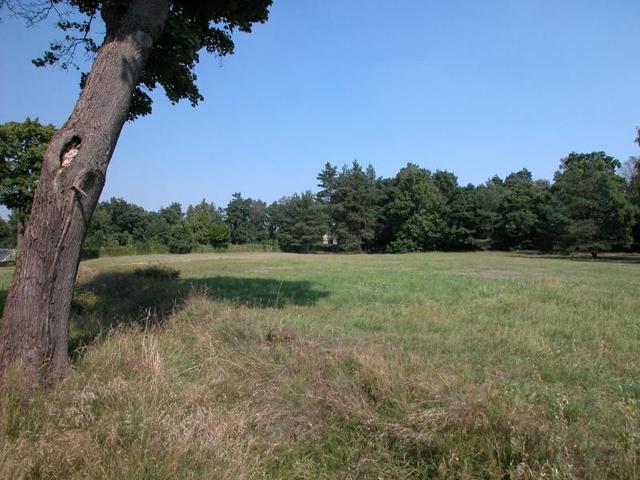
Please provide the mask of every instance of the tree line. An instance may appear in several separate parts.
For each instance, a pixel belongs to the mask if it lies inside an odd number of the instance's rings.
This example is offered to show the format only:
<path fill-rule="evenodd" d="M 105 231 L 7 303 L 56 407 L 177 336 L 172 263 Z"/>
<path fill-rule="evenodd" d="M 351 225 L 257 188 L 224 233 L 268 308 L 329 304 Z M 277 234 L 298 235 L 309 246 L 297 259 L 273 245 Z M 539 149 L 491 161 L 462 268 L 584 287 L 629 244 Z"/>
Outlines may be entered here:
<path fill-rule="evenodd" d="M 410 163 L 391 178 L 379 178 L 371 164 L 366 168 L 356 161 L 339 169 L 328 162 L 317 176 L 319 191 L 292 194 L 270 204 L 235 193 L 226 207 L 220 208 L 205 200 L 184 210 L 178 201 L 153 212 L 118 198 L 98 203 L 83 244 L 84 251 L 90 254 L 108 248 L 131 247 L 176 253 L 188 253 L 201 246 L 225 248 L 230 244 L 268 244 L 290 252 L 335 251 L 340 252 L 412 252 L 436 250 L 530 250 L 598 253 L 613 250 L 640 250 L 640 158 L 632 157 L 624 164 L 602 152 L 570 153 L 561 163 L 552 181 L 534 180 L 529 170 L 523 169 L 501 178 L 496 175 L 480 185 L 460 185 L 454 173 L 440 170 L 434 172 Z M 0 188 L 0 200 L 13 210 L 9 221 L 0 220 L 0 246 L 14 245 L 29 208 L 28 179 L 35 180 L 31 170 L 23 175 L 3 176 Z M 33 120 L 26 125 L 33 134 Z M 26 192 L 21 198 L 16 192 Z"/>
<path fill-rule="evenodd" d="M 228 243 L 239 244 L 268 243 L 290 252 L 334 251 L 343 252 L 411 252 L 437 250 L 526 250 L 588 252 L 595 256 L 600 252 L 613 250 L 622 251 L 640 248 L 640 163 L 637 158 L 629 159 L 624 171 L 620 162 L 600 151 L 586 154 L 572 153 L 562 160 L 552 182 L 534 179 L 526 168 L 503 177 L 495 176 L 480 185 L 460 185 L 456 176 L 448 171 L 431 171 L 414 164 L 405 165 L 393 178 L 378 178 L 372 165 L 365 168 L 356 161 L 340 169 L 327 163 L 318 176 L 319 193 L 308 191 L 291 195 L 270 204 L 235 193 L 226 208 L 216 208 L 205 200 L 183 212 L 177 202 L 156 212 L 150 212 L 116 199 L 99 204 L 94 217 L 103 223 L 92 222 L 86 244 L 94 241 L 96 246 L 111 242 L 122 244 L 152 240 L 165 244 L 173 252 L 188 252 L 198 244 L 223 247 Z"/>

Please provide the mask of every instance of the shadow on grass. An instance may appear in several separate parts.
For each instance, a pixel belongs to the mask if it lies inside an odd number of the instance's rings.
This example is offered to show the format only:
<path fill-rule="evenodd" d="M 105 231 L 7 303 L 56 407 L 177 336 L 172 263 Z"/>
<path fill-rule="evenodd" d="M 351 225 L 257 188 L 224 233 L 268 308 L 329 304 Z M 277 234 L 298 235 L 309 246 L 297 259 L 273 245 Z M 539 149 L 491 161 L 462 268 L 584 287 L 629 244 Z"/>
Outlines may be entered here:
<path fill-rule="evenodd" d="M 72 306 L 69 341 L 69 352 L 77 357 L 82 347 L 113 327 L 124 324 L 155 325 L 160 323 L 174 310 L 181 307 L 187 297 L 194 292 L 215 299 L 223 299 L 252 308 L 280 308 L 290 305 L 312 305 L 322 298 L 327 296 L 328 292 L 316 289 L 311 282 L 258 278 L 214 277 L 195 279 L 182 279 L 170 276 L 147 275 L 144 270 L 121 272 L 102 272 L 76 287 Z"/>
<path fill-rule="evenodd" d="M 522 258 L 533 258 L 559 260 L 564 260 L 591 263 L 610 263 L 633 264 L 640 264 L 640 254 L 601 254 L 595 259 L 588 255 L 548 254 L 550 253 L 528 252 L 519 252 L 512 254 L 512 256 Z"/>

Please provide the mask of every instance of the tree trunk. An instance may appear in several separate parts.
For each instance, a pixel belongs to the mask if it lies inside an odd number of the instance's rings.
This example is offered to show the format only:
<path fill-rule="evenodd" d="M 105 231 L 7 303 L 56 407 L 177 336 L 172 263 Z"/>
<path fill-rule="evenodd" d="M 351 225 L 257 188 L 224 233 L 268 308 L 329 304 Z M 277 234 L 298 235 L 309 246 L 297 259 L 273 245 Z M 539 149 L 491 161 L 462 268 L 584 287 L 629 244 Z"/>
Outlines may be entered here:
<path fill-rule="evenodd" d="M 119 9 L 122 3 L 106 3 L 101 12 L 107 28 L 105 40 L 93 64 L 89 77 L 69 119 L 52 139 L 46 153 L 28 224 L 16 262 L 16 268 L 0 325 L 0 382 L 9 367 L 22 368 L 33 386 L 46 385 L 64 376 L 68 367 L 67 341 L 70 309 L 81 246 L 91 217 L 104 185 L 107 168 L 128 113 L 133 91 L 147 62 L 153 44 L 163 29 L 169 10 L 169 0 L 132 0 L 124 10 Z"/>

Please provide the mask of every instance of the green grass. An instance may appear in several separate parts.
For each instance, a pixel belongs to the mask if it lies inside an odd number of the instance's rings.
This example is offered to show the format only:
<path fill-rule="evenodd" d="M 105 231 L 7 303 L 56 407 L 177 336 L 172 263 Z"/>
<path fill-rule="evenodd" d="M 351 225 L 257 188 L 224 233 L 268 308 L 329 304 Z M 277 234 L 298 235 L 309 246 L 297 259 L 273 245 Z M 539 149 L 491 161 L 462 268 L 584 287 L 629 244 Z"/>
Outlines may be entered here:
<path fill-rule="evenodd" d="M 0 478 L 636 478 L 640 472 L 640 256 L 605 256 L 597 260 L 524 254 L 486 253 L 443 253 L 392 255 L 306 255 L 230 253 L 103 258 L 82 262 L 73 309 L 70 339 L 75 369 L 65 381 L 34 397 L 25 392 L 18 377 L 5 388 L 0 407 Z M 0 268 L 0 292 L 6 291 L 12 271 Z M 161 269 L 143 270 L 151 266 L 178 269 L 179 278 Z"/>

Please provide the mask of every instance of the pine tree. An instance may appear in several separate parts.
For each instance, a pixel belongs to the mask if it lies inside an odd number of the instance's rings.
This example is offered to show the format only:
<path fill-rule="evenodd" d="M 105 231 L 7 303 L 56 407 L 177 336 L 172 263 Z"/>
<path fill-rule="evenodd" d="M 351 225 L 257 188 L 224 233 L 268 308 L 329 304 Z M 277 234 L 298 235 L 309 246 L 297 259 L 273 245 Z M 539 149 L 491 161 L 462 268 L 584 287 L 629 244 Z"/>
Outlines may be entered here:
<path fill-rule="evenodd" d="M 329 218 L 322 203 L 315 198 L 311 192 L 307 191 L 299 195 L 295 193 L 291 198 L 278 202 L 278 222 L 276 238 L 281 249 L 285 251 L 300 252 L 309 252 L 324 248 L 324 239 L 329 227 Z"/>
<path fill-rule="evenodd" d="M 369 250 L 373 248 L 379 225 L 378 223 L 381 211 L 382 194 L 373 168 L 370 164 L 366 170 L 355 160 L 350 168 L 345 166 L 332 184 L 333 188 L 329 203 L 329 211 L 332 221 L 332 234 L 337 242 L 337 248 L 342 251 Z"/>

